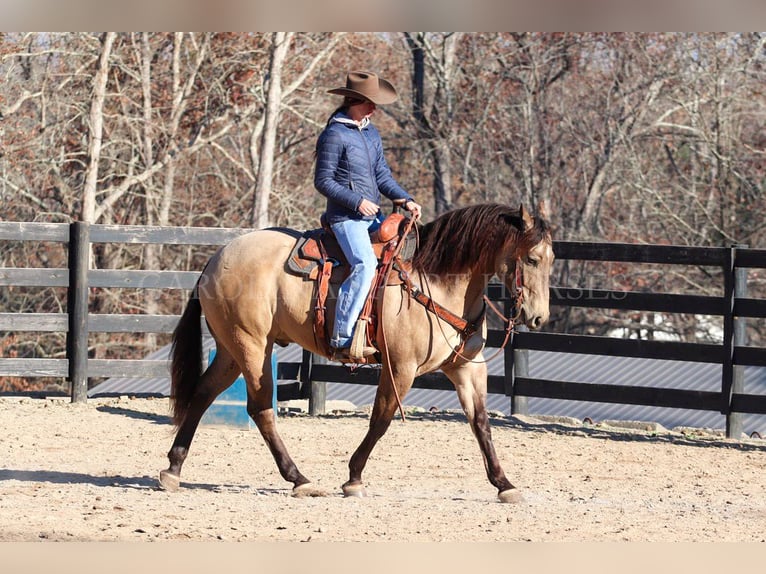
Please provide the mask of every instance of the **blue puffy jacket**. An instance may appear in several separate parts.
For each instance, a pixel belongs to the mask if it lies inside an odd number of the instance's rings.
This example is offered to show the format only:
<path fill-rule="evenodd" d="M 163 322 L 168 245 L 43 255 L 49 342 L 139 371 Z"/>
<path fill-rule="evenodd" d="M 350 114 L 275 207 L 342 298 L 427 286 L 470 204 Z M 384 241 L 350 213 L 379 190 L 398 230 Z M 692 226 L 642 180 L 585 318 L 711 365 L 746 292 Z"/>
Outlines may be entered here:
<path fill-rule="evenodd" d="M 326 218 L 330 224 L 347 219 L 372 219 L 374 216 L 366 217 L 357 211 L 362 199 L 367 199 L 379 205 L 381 193 L 391 200 L 410 200 L 414 199 L 401 187 L 397 184 L 384 157 L 382 143 L 378 130 L 370 123 L 360 129 L 341 109 L 334 114 L 317 140 L 314 182 L 316 189 L 327 198 Z"/>

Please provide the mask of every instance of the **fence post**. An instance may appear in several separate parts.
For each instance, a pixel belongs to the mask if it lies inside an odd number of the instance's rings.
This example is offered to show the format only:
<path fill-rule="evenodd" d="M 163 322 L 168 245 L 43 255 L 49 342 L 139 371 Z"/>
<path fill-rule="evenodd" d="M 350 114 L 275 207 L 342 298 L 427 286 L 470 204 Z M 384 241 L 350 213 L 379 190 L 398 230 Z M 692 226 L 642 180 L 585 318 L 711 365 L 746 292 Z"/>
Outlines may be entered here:
<path fill-rule="evenodd" d="M 301 362 L 299 369 L 298 379 L 300 383 L 299 390 L 299 394 L 300 398 L 310 398 L 311 394 L 311 379 L 312 357 L 312 353 L 303 348 Z"/>
<path fill-rule="evenodd" d="M 310 375 L 310 390 L 308 411 L 311 416 L 324 415 L 326 411 L 326 382 L 313 380 L 313 375 Z M 328 364 L 330 361 L 321 355 L 311 354 L 311 360 L 312 364 Z"/>
<path fill-rule="evenodd" d="M 724 306 L 723 313 L 723 349 L 721 395 L 722 400 L 721 413 L 728 417 L 730 413 L 733 376 L 733 316 L 734 294 L 734 267 L 735 251 L 733 247 L 726 250 L 723 267 L 724 290 L 723 299 Z"/>
<path fill-rule="evenodd" d="M 68 317 L 67 350 L 69 378 L 71 385 L 71 402 L 76 403 L 82 403 L 87 401 L 88 335 L 88 275 L 90 244 L 89 239 L 90 224 L 86 222 L 78 221 L 70 224 L 69 256 L 69 280 L 67 309 Z"/>
<path fill-rule="evenodd" d="M 504 394 L 509 398 L 510 404 L 510 410 L 511 414 L 515 414 L 513 409 L 514 401 L 514 339 L 512 332 L 503 353 L 504 359 L 504 369 L 503 373 L 504 381 Z"/>
<path fill-rule="evenodd" d="M 513 415 L 514 382 L 513 378 L 514 358 L 514 335 L 512 330 L 506 346 L 503 352 L 504 362 L 504 394 L 509 398 L 510 404 L 510 411 Z M 503 310 L 506 317 L 511 316 L 511 306 L 510 302 L 507 298 L 503 303 Z"/>
<path fill-rule="evenodd" d="M 514 361 L 513 378 L 520 377 L 525 378 L 529 376 L 528 367 L 528 349 L 514 349 Z M 528 397 L 514 394 L 512 400 L 512 414 L 528 415 Z"/>
<path fill-rule="evenodd" d="M 516 377 L 529 377 L 528 360 L 528 349 L 520 349 L 513 346 L 510 360 L 512 364 L 508 365 L 508 353 L 506 353 L 506 379 L 510 375 L 512 383 L 511 400 L 511 414 L 515 414 L 528 415 L 528 397 L 515 394 L 515 381 Z M 517 329 L 523 332 L 527 330 L 525 326 L 521 325 Z"/>
<path fill-rule="evenodd" d="M 733 412 L 729 409 L 726 420 L 726 437 L 739 439 L 744 431 L 743 413 Z M 733 294 L 735 298 L 746 298 L 748 294 L 747 282 L 748 272 L 747 268 L 735 268 L 733 274 L 734 279 Z M 748 344 L 745 318 L 733 316 L 733 322 L 732 347 L 744 346 Z M 732 372 L 731 391 L 729 396 L 744 392 L 744 366 L 732 364 Z M 734 264 L 736 264 L 736 249 L 748 247 L 745 245 L 735 245 Z"/>

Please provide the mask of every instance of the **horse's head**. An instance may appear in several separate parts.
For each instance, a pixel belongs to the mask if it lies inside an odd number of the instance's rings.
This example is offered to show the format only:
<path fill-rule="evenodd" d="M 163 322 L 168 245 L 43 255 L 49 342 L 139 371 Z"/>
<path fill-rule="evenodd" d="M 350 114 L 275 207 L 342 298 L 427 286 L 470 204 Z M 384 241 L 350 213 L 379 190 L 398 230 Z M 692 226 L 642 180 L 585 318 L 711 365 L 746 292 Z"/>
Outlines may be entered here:
<path fill-rule="evenodd" d="M 519 320 L 532 329 L 539 329 L 549 319 L 549 279 L 554 257 L 550 229 L 542 217 L 533 218 L 521 205 L 518 216 L 521 221 L 520 234 L 515 239 L 508 242 L 502 252 L 498 264 L 499 274 L 517 302 Z"/>
<path fill-rule="evenodd" d="M 532 217 L 522 206 L 517 211 L 506 205 L 491 203 L 460 208 L 441 215 L 421 229 L 421 241 L 412 260 L 413 270 L 445 281 L 450 277 L 464 276 L 469 273 L 480 280 L 483 288 L 492 276 L 498 276 L 520 303 L 519 319 L 534 330 L 547 322 L 549 315 L 549 276 L 554 258 L 550 228 L 543 216 Z"/>

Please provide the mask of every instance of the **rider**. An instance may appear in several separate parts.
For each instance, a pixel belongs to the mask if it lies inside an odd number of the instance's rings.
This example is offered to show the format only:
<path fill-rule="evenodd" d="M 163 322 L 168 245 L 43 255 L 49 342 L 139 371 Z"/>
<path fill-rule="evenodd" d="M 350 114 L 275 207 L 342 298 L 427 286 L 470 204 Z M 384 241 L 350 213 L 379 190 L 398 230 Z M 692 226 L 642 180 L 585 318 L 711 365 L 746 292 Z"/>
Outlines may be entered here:
<path fill-rule="evenodd" d="M 381 194 L 405 207 L 416 218 L 420 217 L 421 207 L 394 179 L 384 157 L 382 142 L 378 131 L 369 120 L 378 105 L 393 103 L 398 97 L 392 84 L 369 71 L 348 72 L 345 86 L 329 90 L 328 93 L 344 96 L 343 103 L 331 115 L 317 142 L 314 182 L 316 189 L 327 198 L 326 218 L 351 268 L 350 274 L 339 288 L 334 325 L 330 342 L 334 356 L 348 357 L 355 325 L 375 276 L 377 261 L 368 234 L 381 223 L 380 206 Z M 377 350 L 366 346 L 362 355 L 371 355 Z"/>

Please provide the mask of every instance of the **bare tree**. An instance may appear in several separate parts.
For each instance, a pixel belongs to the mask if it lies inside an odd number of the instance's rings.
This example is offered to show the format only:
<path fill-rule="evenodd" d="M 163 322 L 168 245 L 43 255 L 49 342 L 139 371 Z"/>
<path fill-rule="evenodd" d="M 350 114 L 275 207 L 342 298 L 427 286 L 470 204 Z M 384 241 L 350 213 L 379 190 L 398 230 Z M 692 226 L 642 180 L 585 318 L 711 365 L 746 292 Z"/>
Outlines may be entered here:
<path fill-rule="evenodd" d="M 110 32 L 105 34 L 98 67 L 93 84 L 93 93 L 90 111 L 90 127 L 88 151 L 88 164 L 83 192 L 82 212 L 81 216 L 82 222 L 93 223 L 96 219 L 96 194 L 98 186 L 99 166 L 102 145 L 103 127 L 104 103 L 112 49 L 117 33 Z"/>
<path fill-rule="evenodd" d="M 463 33 L 431 34 L 421 33 L 406 33 L 405 37 L 412 55 L 412 67 L 413 115 L 417 128 L 418 139 L 422 141 L 427 148 L 432 169 L 432 180 L 434 199 L 434 212 L 440 215 L 453 207 L 453 184 L 451 147 L 454 139 L 453 126 L 455 111 L 455 99 L 454 86 L 457 80 L 458 62 L 456 55 Z"/>
<path fill-rule="evenodd" d="M 763 33 L 536 33 L 282 34 L 194 33 L 97 34 L 91 33 L 4 33 L 0 38 L 0 206 L 3 219 L 168 225 L 241 226 L 276 224 L 307 228 L 316 224 L 324 204 L 312 185 L 314 145 L 335 101 L 325 93 L 351 65 L 368 67 L 395 81 L 401 100 L 375 117 L 386 143 L 387 157 L 400 182 L 426 205 L 426 218 L 449 208 L 486 200 L 545 207 L 558 239 L 764 247 L 766 237 L 763 210 L 766 37 Z M 556 263 L 554 285 L 714 294 L 717 269 L 676 269 L 661 274 L 648 266 Z M 618 327 L 637 336 L 657 336 L 661 330 L 685 338 L 700 337 L 702 326 L 687 317 L 618 316 L 574 309 L 566 315 L 555 309 L 551 329 L 603 333 Z M 94 267 L 200 269 L 213 249 L 95 245 Z M 136 290 L 97 290 L 95 312 L 177 312 L 182 296 L 160 291 L 148 297 Z M 64 308 L 65 293 L 51 290 L 0 290 L 2 309 L 32 311 Z M 65 249 L 0 244 L 0 257 L 5 265 L 65 266 Z M 55 356 L 63 351 L 63 338 L 45 335 L 32 342 L 0 338 L 4 351 Z M 103 356 L 134 356 L 155 340 L 111 333 L 98 342 Z M 766 293 L 766 279 L 759 269 L 750 271 L 751 296 Z M 764 341 L 763 324 L 750 325 L 751 340 Z"/>
<path fill-rule="evenodd" d="M 282 70 L 285 59 L 288 53 L 293 33 L 277 32 L 273 34 L 266 103 L 264 111 L 264 126 L 261 138 L 260 155 L 254 192 L 254 202 L 252 222 L 254 227 L 261 228 L 269 226 L 268 210 L 273 172 L 276 137 L 280 108 L 282 104 Z"/>
<path fill-rule="evenodd" d="M 289 107 L 289 101 L 295 92 L 301 88 L 320 63 L 331 56 L 344 34 L 340 33 L 333 34 L 323 42 L 323 47 L 306 62 L 301 64 L 299 70 L 295 70 L 295 78 L 283 87 L 283 71 L 294 34 L 278 32 L 273 34 L 269 68 L 268 87 L 262 121 L 256 123 L 251 137 L 254 142 L 257 134 L 260 130 L 260 149 L 251 145 L 251 157 L 257 168 L 254 192 L 253 212 L 251 221 L 254 228 L 268 227 L 271 223 L 269 212 L 274 176 L 274 166 L 280 113 L 282 107 Z"/>

